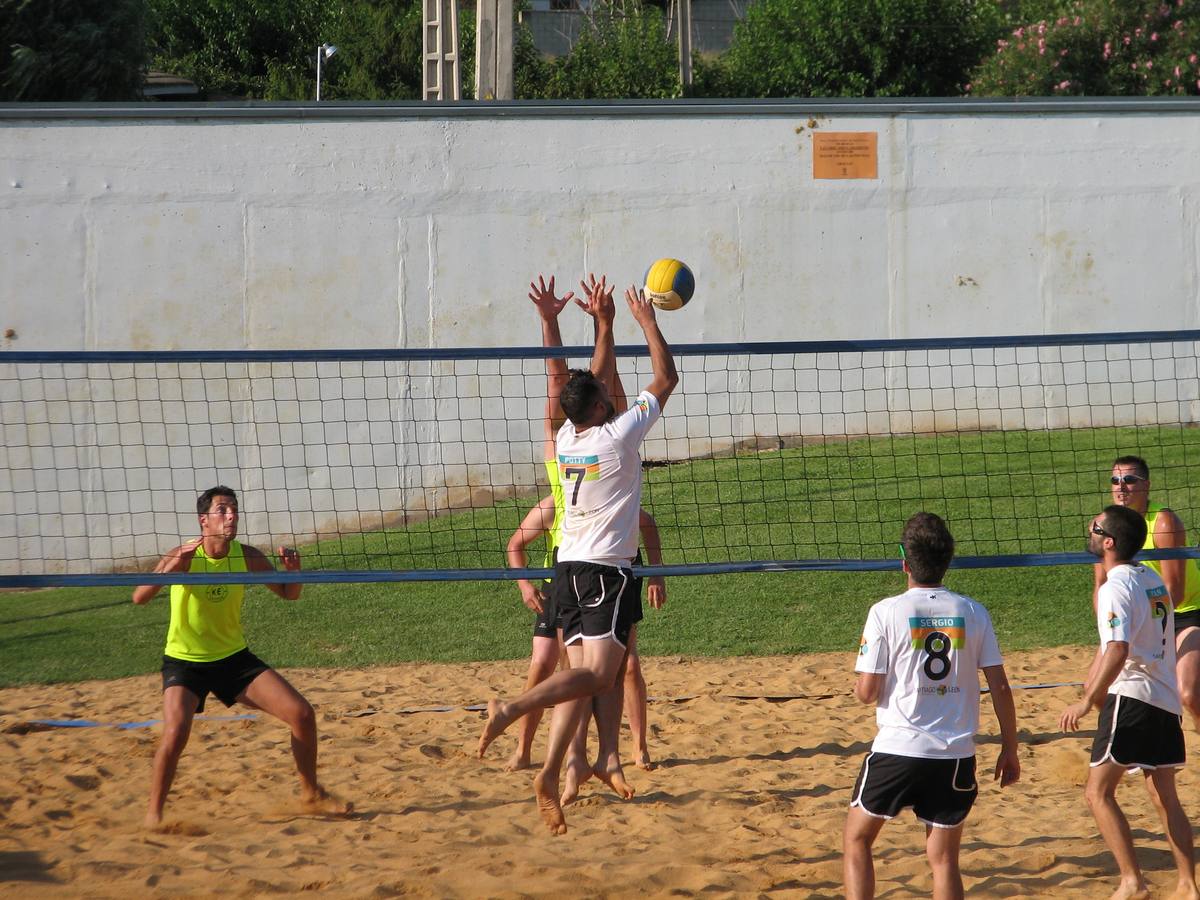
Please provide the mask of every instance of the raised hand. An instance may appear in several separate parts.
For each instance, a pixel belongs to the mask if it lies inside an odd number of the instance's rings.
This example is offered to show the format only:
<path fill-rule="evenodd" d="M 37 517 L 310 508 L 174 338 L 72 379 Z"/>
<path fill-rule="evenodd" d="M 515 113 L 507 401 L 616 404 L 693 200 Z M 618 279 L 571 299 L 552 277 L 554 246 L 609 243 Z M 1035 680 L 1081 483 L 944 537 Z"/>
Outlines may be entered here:
<path fill-rule="evenodd" d="M 301 568 L 299 552 L 294 548 L 281 546 L 277 548 L 277 552 L 286 571 L 297 571 Z"/>
<path fill-rule="evenodd" d="M 554 276 L 550 276 L 548 284 L 540 273 L 535 283 L 531 281 L 530 286 L 529 299 L 533 302 L 542 318 L 548 320 L 556 319 L 560 312 L 574 296 L 573 291 L 568 292 L 561 298 L 554 296 L 555 282 Z"/>
<path fill-rule="evenodd" d="M 644 327 L 656 321 L 655 308 L 652 302 L 646 298 L 644 291 L 631 285 L 625 292 L 626 301 L 635 320 Z"/>
<path fill-rule="evenodd" d="M 587 280 L 581 280 L 580 284 L 587 297 L 586 302 L 580 299 L 576 299 L 576 304 L 587 313 L 598 320 L 611 323 L 615 315 L 615 305 L 613 301 L 614 286 L 609 286 L 604 275 L 598 282 L 593 274 L 589 273 Z"/>

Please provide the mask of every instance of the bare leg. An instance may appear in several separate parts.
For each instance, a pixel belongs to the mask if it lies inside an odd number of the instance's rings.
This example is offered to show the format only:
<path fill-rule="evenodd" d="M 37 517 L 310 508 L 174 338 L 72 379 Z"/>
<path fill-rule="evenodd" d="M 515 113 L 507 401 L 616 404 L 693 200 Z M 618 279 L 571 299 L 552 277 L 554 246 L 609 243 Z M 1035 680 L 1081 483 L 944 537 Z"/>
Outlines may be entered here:
<path fill-rule="evenodd" d="M 1085 797 L 1107 846 L 1112 853 L 1120 871 L 1121 879 L 1119 886 L 1112 896 L 1116 900 L 1149 897 L 1148 888 L 1136 859 L 1129 824 L 1115 799 L 1116 789 L 1124 772 L 1123 768 L 1110 761 L 1090 769 L 1085 791 Z"/>
<path fill-rule="evenodd" d="M 302 800 L 310 811 L 338 815 L 352 811 L 352 806 L 339 801 L 323 789 L 317 779 L 318 738 L 314 710 L 307 700 L 277 672 L 269 669 L 256 677 L 237 699 L 244 704 L 260 710 L 284 722 L 291 731 L 291 749 L 301 784 Z"/>
<path fill-rule="evenodd" d="M 592 768 L 588 761 L 587 744 L 587 736 L 595 710 L 595 697 L 588 700 L 584 713 L 579 717 L 579 721 L 571 741 L 566 759 L 566 769 L 560 801 L 561 805 L 565 807 L 577 798 L 580 786 L 592 776 Z"/>
<path fill-rule="evenodd" d="M 1196 886 L 1192 828 L 1178 798 L 1175 779 L 1177 773 L 1172 769 L 1161 769 L 1146 773 L 1145 783 L 1150 796 L 1164 826 L 1178 874 L 1178 886 L 1172 897 L 1181 900 L 1195 900 L 1200 897 L 1200 891 Z"/>
<path fill-rule="evenodd" d="M 933 900 L 963 900 L 964 891 L 959 863 L 961 841 L 963 829 L 962 825 L 952 828 L 940 828 L 926 825 L 927 839 L 926 850 L 933 877 Z"/>
<path fill-rule="evenodd" d="M 624 707 L 629 723 L 634 743 L 632 758 L 636 766 L 644 770 L 652 770 L 654 766 L 649 755 L 647 739 L 647 689 L 640 662 L 640 655 L 636 650 L 636 625 L 631 633 L 624 682 Z"/>
<path fill-rule="evenodd" d="M 161 824 L 165 801 L 177 770 L 178 761 L 188 741 L 193 720 L 200 701 L 189 689 L 179 686 L 166 688 L 163 693 L 164 722 L 162 735 L 154 759 L 150 796 L 144 823 L 148 828 L 158 828 Z"/>
<path fill-rule="evenodd" d="M 558 703 L 555 707 L 551 722 L 546 757 L 543 766 L 534 780 L 535 797 L 541 817 L 551 833 L 556 835 L 565 833 L 567 829 L 559 795 L 559 785 L 562 763 L 570 743 L 579 729 L 581 719 L 587 719 L 591 705 L 590 696 Z M 583 666 L 584 654 L 582 647 L 575 645 L 567 648 L 568 658 L 573 666 Z"/>
<path fill-rule="evenodd" d="M 553 674 L 558 663 L 559 655 L 559 646 L 556 639 L 544 637 L 533 637 L 530 666 L 525 687 L 526 692 Z M 528 768 L 530 763 L 531 746 L 544 710 L 540 708 L 531 711 L 522 718 L 520 725 L 517 748 L 505 768 L 510 771 L 516 771 Z"/>
<path fill-rule="evenodd" d="M 857 807 L 852 807 L 848 813 L 843 836 L 843 865 L 845 893 L 847 900 L 869 900 L 875 896 L 875 878 L 872 853 L 873 843 L 886 821 L 870 816 Z"/>
<path fill-rule="evenodd" d="M 558 671 L 514 700 L 508 702 L 498 699 L 490 700 L 487 707 L 488 717 L 479 739 L 477 751 L 479 758 L 483 758 L 490 743 L 498 737 L 514 722 L 534 709 L 541 709 L 584 697 L 590 697 L 606 685 L 590 668 L 581 667 Z"/>
<path fill-rule="evenodd" d="M 1200 628 L 1192 627 L 1184 630 L 1177 635 L 1177 680 L 1181 701 L 1185 710 L 1191 715 L 1195 729 L 1200 732 Z"/>
<path fill-rule="evenodd" d="M 634 796 L 634 790 L 625 780 L 620 758 L 619 743 L 625 671 L 627 660 L 627 650 L 622 649 L 622 660 L 617 679 L 612 686 L 595 697 L 594 706 L 598 738 L 598 753 L 593 769 L 593 774 L 612 789 L 620 798 L 628 800 Z"/>

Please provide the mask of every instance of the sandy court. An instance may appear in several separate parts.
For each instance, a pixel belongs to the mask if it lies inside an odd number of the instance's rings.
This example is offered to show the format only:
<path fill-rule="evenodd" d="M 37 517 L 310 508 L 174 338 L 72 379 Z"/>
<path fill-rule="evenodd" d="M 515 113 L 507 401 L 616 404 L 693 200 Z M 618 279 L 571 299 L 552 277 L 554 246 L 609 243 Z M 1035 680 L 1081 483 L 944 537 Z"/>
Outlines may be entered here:
<path fill-rule="evenodd" d="M 32 719 L 86 718 L 110 724 L 158 718 L 158 677 L 0 690 L 0 896 L 256 895 L 311 890 L 338 896 L 512 896 L 759 895 L 834 897 L 841 893 L 840 833 L 853 780 L 874 732 L 873 713 L 849 696 L 851 654 L 724 660 L 646 658 L 654 771 L 625 770 L 639 794 L 623 803 L 590 782 L 567 812 L 569 834 L 554 839 L 545 832 L 532 801 L 531 773 L 503 771 L 516 737 L 504 734 L 481 763 L 472 754 L 483 719 L 465 706 L 520 690 L 524 662 L 404 666 L 361 670 L 290 670 L 285 673 L 315 704 L 320 722 L 323 781 L 358 807 L 349 820 L 321 819 L 299 813 L 286 728 L 270 719 L 198 721 L 166 810 L 167 833 L 145 833 L 141 824 L 157 727 L 26 730 Z M 1018 691 L 1023 781 L 1003 794 L 987 779 L 968 825 L 962 858 L 966 887 L 973 896 L 1107 897 L 1116 872 L 1080 796 L 1090 737 L 1058 734 L 1057 716 L 1077 688 Z M 927 895 L 930 885 L 923 853 L 923 828 L 907 813 L 884 829 L 876 849 L 879 897 Z M 1120 791 L 1148 877 L 1158 893 L 1173 885 L 1173 868 L 1139 777 L 1131 777 Z M 1008 654 L 1012 683 L 1026 685 L 1079 679 L 1093 651 L 1085 647 Z M 1194 767 L 1180 774 L 1181 795 L 1193 821 L 1200 813 Z M 984 743 L 979 768 L 989 780 L 996 745 Z M 984 699 L 983 731 L 994 734 L 994 719 Z M 1189 758 L 1197 758 L 1197 736 L 1188 730 Z M 225 715 L 223 706 L 209 702 L 209 715 Z M 534 752 L 541 759 L 544 725 Z"/>

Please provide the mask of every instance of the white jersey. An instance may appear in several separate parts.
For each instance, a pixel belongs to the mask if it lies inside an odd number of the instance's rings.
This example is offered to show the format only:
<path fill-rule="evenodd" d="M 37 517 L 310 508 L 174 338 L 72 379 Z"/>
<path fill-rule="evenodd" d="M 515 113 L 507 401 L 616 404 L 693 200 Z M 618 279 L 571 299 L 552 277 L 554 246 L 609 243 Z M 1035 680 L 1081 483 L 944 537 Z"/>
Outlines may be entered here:
<path fill-rule="evenodd" d="M 556 436 L 556 454 L 564 501 L 562 536 L 558 549 L 558 561 L 584 561 L 606 565 L 627 567 L 638 552 L 639 518 L 642 476 L 639 446 L 662 411 L 654 394 L 642 392 L 628 410 L 610 422 L 588 428 L 580 434 L 569 420 Z"/>
<path fill-rule="evenodd" d="M 1113 640 L 1129 644 L 1128 659 L 1107 692 L 1137 699 L 1178 715 L 1182 714 L 1175 673 L 1176 657 L 1172 606 L 1164 582 L 1154 571 L 1145 565 L 1122 564 L 1108 571 L 1106 580 L 1100 587 L 1097 598 L 1097 622 L 1102 652 Z"/>
<path fill-rule="evenodd" d="M 879 730 L 872 751 L 921 758 L 964 758 L 975 753 L 974 737 L 979 723 L 979 669 L 1003 664 L 989 614 L 980 603 L 942 587 L 913 587 L 905 593 L 876 603 L 868 614 L 855 671 L 887 675 L 877 703 L 876 717 Z"/>

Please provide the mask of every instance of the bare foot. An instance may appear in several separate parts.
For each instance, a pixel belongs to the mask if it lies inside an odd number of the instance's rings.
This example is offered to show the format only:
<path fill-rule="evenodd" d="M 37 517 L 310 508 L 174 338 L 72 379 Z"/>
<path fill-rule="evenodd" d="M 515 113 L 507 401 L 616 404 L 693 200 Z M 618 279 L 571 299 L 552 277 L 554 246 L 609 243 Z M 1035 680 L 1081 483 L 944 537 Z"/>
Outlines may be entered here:
<path fill-rule="evenodd" d="M 1117 889 L 1111 896 L 1110 900 L 1149 900 L 1150 894 L 1148 887 L 1144 882 L 1128 882 L 1122 881 Z"/>
<path fill-rule="evenodd" d="M 524 770 L 531 767 L 531 762 L 529 753 L 518 748 L 505 766 L 505 770 L 512 772 Z"/>
<path fill-rule="evenodd" d="M 572 758 L 567 763 L 563 789 L 560 799 L 560 804 L 564 807 L 569 805 L 577 799 L 580 786 L 592 777 L 593 771 L 586 761 L 576 758 Z"/>
<path fill-rule="evenodd" d="M 162 826 L 162 817 L 161 813 L 147 812 L 143 824 L 146 829 L 153 831 L 158 831 Z"/>
<path fill-rule="evenodd" d="M 305 794 L 302 798 L 302 806 L 305 812 L 321 815 L 336 816 L 346 816 L 353 812 L 353 804 L 339 799 L 322 788 L 318 788 L 315 792 Z"/>
<path fill-rule="evenodd" d="M 543 772 L 539 772 L 535 777 L 534 781 L 535 797 L 540 814 L 551 833 L 557 835 L 565 834 L 567 830 L 564 815 L 557 796 L 557 785 L 551 785 L 547 783 Z"/>
<path fill-rule="evenodd" d="M 479 738 L 477 754 L 480 759 L 484 758 L 487 747 L 511 724 L 512 719 L 505 714 L 505 704 L 498 698 L 489 701 L 487 707 L 487 721 Z"/>
<path fill-rule="evenodd" d="M 1200 896 L 1200 891 L 1194 881 L 1181 881 L 1174 892 L 1170 895 L 1172 900 L 1197 900 Z"/>
<path fill-rule="evenodd" d="M 634 763 L 636 767 L 645 771 L 650 771 L 654 769 L 655 765 L 651 759 L 647 749 L 640 749 L 634 753 Z"/>
<path fill-rule="evenodd" d="M 607 768 L 598 763 L 593 768 L 593 774 L 600 780 L 609 786 L 617 795 L 626 800 L 632 799 L 635 793 L 634 789 L 624 779 L 622 768 L 619 763 Z"/>

